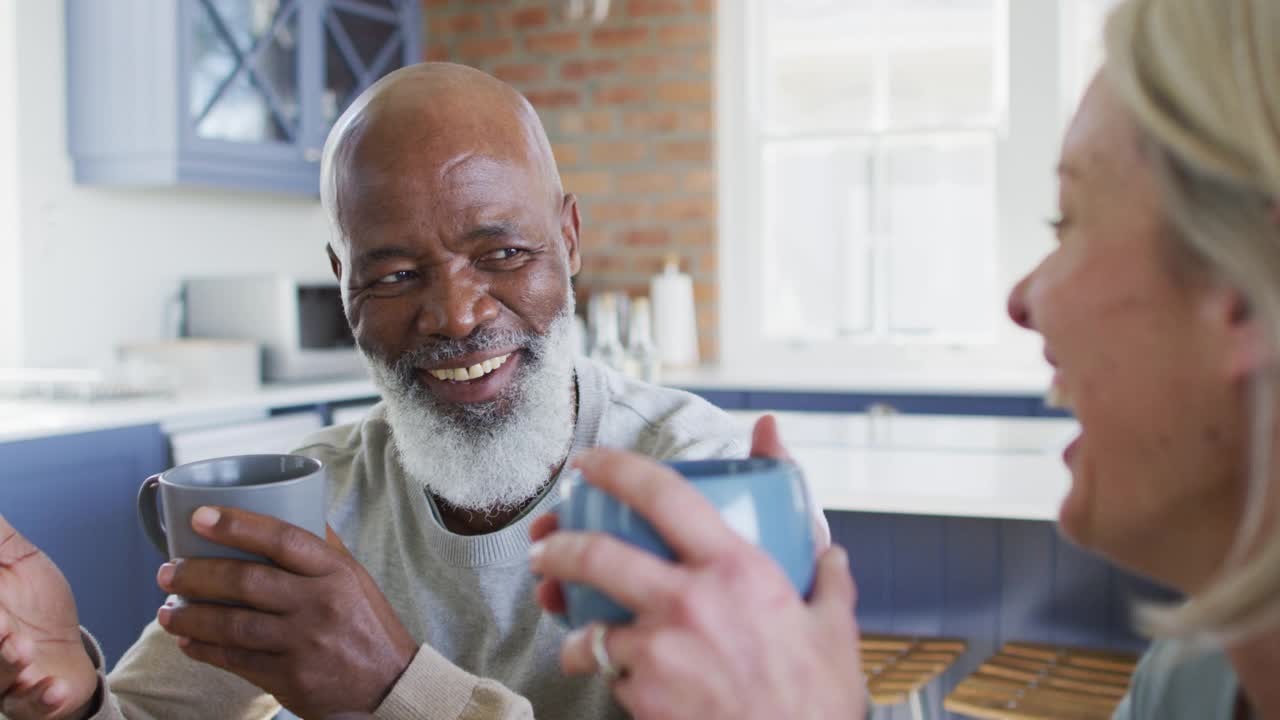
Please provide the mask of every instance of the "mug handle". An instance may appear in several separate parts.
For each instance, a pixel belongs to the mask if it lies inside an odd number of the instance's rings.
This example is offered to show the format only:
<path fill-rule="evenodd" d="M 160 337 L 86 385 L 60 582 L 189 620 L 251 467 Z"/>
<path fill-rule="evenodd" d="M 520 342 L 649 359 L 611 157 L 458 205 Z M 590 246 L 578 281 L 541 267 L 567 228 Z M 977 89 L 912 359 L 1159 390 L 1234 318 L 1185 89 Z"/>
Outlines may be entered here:
<path fill-rule="evenodd" d="M 140 488 L 137 499 L 138 516 L 142 527 L 149 539 L 162 555 L 168 556 L 167 535 L 158 511 L 157 502 L 157 495 L 161 475 L 157 474 L 147 478 Z"/>

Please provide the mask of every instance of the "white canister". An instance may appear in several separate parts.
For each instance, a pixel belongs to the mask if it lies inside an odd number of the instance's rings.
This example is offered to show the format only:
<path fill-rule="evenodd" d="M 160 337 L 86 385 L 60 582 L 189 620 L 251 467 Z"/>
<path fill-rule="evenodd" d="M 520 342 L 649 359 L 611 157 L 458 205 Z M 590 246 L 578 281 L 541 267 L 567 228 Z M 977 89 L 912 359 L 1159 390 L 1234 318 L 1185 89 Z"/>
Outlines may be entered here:
<path fill-rule="evenodd" d="M 692 278 L 689 274 L 680 272 L 678 257 L 668 256 L 665 261 L 663 272 L 650 279 L 650 295 L 652 302 L 654 339 L 664 367 L 695 367 L 699 362 L 698 337 Z"/>

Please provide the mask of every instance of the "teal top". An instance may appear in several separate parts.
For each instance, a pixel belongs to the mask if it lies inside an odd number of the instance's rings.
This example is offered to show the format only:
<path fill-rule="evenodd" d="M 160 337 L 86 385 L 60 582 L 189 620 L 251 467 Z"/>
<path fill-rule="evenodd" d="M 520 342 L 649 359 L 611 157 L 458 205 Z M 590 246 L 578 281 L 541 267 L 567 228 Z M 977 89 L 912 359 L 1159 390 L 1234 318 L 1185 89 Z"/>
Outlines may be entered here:
<path fill-rule="evenodd" d="M 1133 676 L 1130 691 L 1116 710 L 1112 720 L 1233 720 L 1239 689 L 1238 679 L 1223 651 L 1181 657 L 1179 645 L 1169 642 L 1156 642 L 1142 658 Z"/>

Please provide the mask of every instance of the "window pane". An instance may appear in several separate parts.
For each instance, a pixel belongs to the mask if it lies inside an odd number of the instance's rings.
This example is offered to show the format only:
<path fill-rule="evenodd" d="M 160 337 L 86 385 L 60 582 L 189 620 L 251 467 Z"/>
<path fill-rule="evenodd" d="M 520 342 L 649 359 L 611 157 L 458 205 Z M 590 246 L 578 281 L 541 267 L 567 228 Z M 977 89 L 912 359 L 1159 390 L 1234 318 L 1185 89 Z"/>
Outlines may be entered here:
<path fill-rule="evenodd" d="M 1075 0 L 1061 6 L 1062 70 L 1064 105 L 1069 112 L 1073 112 L 1084 90 L 1103 60 L 1105 53 L 1103 35 L 1106 17 L 1119 0 Z"/>
<path fill-rule="evenodd" d="M 775 135 L 828 131 L 860 132 L 996 124 L 1002 111 L 1003 55 L 1006 39 L 1000 31 L 1005 11 L 1004 0 L 764 0 L 760 24 L 764 53 L 761 67 L 766 130 Z"/>
<path fill-rule="evenodd" d="M 824 339 L 870 332 L 872 325 L 870 178 L 870 147 L 862 143 L 788 142 L 766 146 L 762 165 L 764 214 L 763 286 L 765 335 L 775 340 Z"/>
<path fill-rule="evenodd" d="M 968 0 L 949 2 L 934 0 L 894 0 L 884 11 L 888 80 L 887 114 L 889 127 L 898 130 L 914 127 L 951 127 L 981 124 L 994 125 L 1001 110 L 997 90 L 998 50 L 1005 39 L 997 37 L 997 0 Z"/>
<path fill-rule="evenodd" d="M 765 0 L 761 26 L 765 50 L 763 66 L 767 126 L 771 132 L 796 132 L 828 129 L 867 130 L 876 126 L 876 26 L 878 0 Z"/>
<path fill-rule="evenodd" d="M 993 136 L 898 140 L 887 143 L 883 151 L 886 200 L 885 228 L 889 250 L 888 289 L 889 324 L 891 332 L 923 335 L 968 336 L 987 334 L 994 329 L 999 307 L 996 296 L 995 257 L 997 242 L 995 220 L 994 142 Z"/>

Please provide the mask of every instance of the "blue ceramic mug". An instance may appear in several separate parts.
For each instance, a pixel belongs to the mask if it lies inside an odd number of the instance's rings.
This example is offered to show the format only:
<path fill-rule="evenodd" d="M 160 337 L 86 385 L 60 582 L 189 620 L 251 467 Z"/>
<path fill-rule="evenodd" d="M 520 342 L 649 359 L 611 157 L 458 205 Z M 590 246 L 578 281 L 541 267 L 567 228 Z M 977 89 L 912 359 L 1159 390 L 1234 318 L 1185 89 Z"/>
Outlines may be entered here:
<path fill-rule="evenodd" d="M 794 463 L 771 459 L 753 458 L 747 459 L 672 462 L 666 464 L 687 478 L 719 511 L 726 524 L 774 558 L 800 595 L 809 595 L 816 567 L 811 508 L 800 470 Z M 561 489 L 563 499 L 557 509 L 560 529 L 605 532 L 671 561 L 675 556 L 650 523 L 630 508 L 583 480 L 578 473 L 567 475 Z M 630 622 L 634 615 L 597 590 L 579 584 L 564 584 L 568 625 L 574 629 L 596 621 L 613 624 Z"/>

